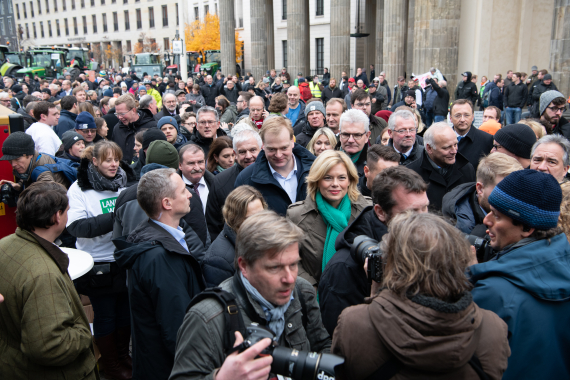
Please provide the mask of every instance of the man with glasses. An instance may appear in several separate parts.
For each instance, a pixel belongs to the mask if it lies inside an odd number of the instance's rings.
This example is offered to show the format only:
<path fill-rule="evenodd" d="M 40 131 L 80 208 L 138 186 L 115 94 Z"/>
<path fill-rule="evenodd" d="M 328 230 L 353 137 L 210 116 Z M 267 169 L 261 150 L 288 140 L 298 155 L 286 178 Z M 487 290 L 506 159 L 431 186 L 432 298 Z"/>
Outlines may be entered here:
<path fill-rule="evenodd" d="M 198 145 L 202 148 L 206 157 L 208 157 L 210 146 L 217 137 L 226 136 L 226 134 L 220 127 L 219 117 L 217 112 L 213 107 L 207 106 L 202 106 L 197 113 L 197 125 L 190 139 L 189 143 Z"/>
<path fill-rule="evenodd" d="M 165 93 L 163 97 L 163 106 L 162 110 L 154 115 L 154 120 L 158 122 L 162 117 L 170 116 L 175 118 L 178 124 L 180 121 L 180 115 L 179 109 L 177 103 L 176 95 L 172 93 Z"/>
<path fill-rule="evenodd" d="M 370 124 L 369 118 L 358 109 L 351 109 L 344 112 L 340 118 L 340 127 L 339 142 L 336 148 L 348 154 L 355 166 L 358 172 L 360 178 L 364 176 L 364 168 L 366 162 L 368 147 L 368 143 L 371 133 L 369 128 Z"/>
<path fill-rule="evenodd" d="M 528 126 L 524 124 L 514 124 L 510 125 L 507 125 L 495 133 L 493 147 L 491 152 L 498 152 L 506 154 L 516 159 L 526 170 L 530 165 L 531 151 L 532 147 L 537 141 L 534 131 Z"/>
<path fill-rule="evenodd" d="M 450 119 L 453 125 L 453 128 L 457 136 L 459 152 L 467 158 L 476 171 L 480 159 L 491 151 L 493 144 L 493 136 L 472 126 L 474 119 L 474 114 L 473 103 L 467 99 L 459 99 L 452 103 L 450 110 Z"/>
<path fill-rule="evenodd" d="M 563 113 L 567 110 L 567 106 L 566 99 L 563 94 L 557 91 L 546 91 L 540 96 L 539 111 L 540 119 L 545 125 L 551 127 L 546 129 L 554 133 L 561 134 L 568 139 L 570 139 L 570 125 L 567 119 L 563 117 Z"/>
<path fill-rule="evenodd" d="M 9 94 L 7 92 L 4 92 L 0 93 L 0 104 L 9 109 L 11 109 L 11 102 Z"/>
<path fill-rule="evenodd" d="M 408 165 L 417 159 L 421 157 L 424 149 L 423 144 L 423 139 L 417 135 L 417 117 L 408 110 L 399 110 L 390 115 L 388 123 L 388 132 L 390 139 L 388 143 L 400 156 L 399 165 Z M 379 140 L 375 143 L 379 144 Z"/>
<path fill-rule="evenodd" d="M 135 134 L 143 129 L 156 128 L 158 123 L 154 120 L 152 112 L 148 109 L 136 108 L 136 103 L 130 94 L 125 94 L 116 99 L 115 106 L 115 116 L 120 120 L 113 129 L 113 139 L 123 151 L 123 159 L 127 162 L 132 162 L 133 158 L 135 142 Z"/>
<path fill-rule="evenodd" d="M 371 113 L 372 105 L 371 95 L 363 89 L 357 89 L 351 94 L 350 99 L 351 105 L 351 109 L 359 110 L 363 112 L 369 120 L 369 129 L 371 133 L 368 136 L 372 142 L 376 141 L 377 137 L 381 135 L 382 131 L 388 126 L 386 121 L 384 119 L 377 117 Z"/>
<path fill-rule="evenodd" d="M 253 95 L 246 91 L 240 91 L 237 99 L 236 106 L 238 113 L 236 125 L 243 117 L 248 117 L 250 112 L 249 107 L 249 103 Z"/>

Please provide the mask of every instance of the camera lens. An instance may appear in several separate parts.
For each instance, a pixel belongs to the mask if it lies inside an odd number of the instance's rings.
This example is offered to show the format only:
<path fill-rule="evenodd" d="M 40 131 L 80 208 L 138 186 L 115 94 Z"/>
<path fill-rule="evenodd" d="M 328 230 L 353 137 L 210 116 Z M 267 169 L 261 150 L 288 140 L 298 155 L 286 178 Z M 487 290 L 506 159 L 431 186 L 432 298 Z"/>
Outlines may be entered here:
<path fill-rule="evenodd" d="M 355 256 L 360 260 L 360 264 L 363 265 L 367 256 L 369 255 L 370 251 L 378 249 L 378 241 L 375 240 L 365 235 L 360 235 L 355 238 L 353 243 L 351 247 L 351 255 Z"/>
<path fill-rule="evenodd" d="M 313 352 L 301 351 L 283 347 L 276 347 L 273 352 L 272 372 L 296 380 L 334 379 L 335 375 L 335 367 L 345 362 L 344 359 L 338 356 L 331 354 L 321 354 Z"/>

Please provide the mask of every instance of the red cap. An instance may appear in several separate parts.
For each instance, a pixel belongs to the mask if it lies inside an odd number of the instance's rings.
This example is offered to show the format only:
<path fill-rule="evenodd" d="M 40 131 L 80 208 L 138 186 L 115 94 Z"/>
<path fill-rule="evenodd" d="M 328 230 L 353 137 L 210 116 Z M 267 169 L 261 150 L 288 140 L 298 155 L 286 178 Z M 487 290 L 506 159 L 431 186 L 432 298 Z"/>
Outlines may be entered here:
<path fill-rule="evenodd" d="M 348 79 L 348 82 L 352 82 L 355 83 L 355 79 L 351 77 L 351 78 Z"/>

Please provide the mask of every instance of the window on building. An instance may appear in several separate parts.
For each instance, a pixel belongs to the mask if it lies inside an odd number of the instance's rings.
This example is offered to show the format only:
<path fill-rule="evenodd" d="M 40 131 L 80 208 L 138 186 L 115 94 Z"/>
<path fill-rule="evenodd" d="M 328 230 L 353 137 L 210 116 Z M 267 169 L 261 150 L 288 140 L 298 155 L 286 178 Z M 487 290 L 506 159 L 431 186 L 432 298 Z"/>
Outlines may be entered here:
<path fill-rule="evenodd" d="M 167 38 L 164 38 L 163 42 L 164 46 L 164 51 L 169 51 L 170 49 L 169 42 L 169 38 L 165 37 Z"/>
<path fill-rule="evenodd" d="M 50 37 L 54 36 L 52 35 L 52 31 L 51 20 L 49 20 L 47 21 L 48 27 L 48 33 L 49 37 Z"/>
<path fill-rule="evenodd" d="M 26 3 L 21 4 L 23 5 L 23 8 L 24 18 L 27 18 L 27 16 Z"/>
<path fill-rule="evenodd" d="M 91 0 L 91 6 L 94 7 L 95 5 L 95 0 Z"/>
<path fill-rule="evenodd" d="M 179 26 L 179 7 L 177 2 L 176 5 L 176 26 Z"/>
<path fill-rule="evenodd" d="M 64 19 L 65 29 L 66 36 L 69 36 L 69 30 L 68 19 L 66 19 L 68 18 Z"/>
<path fill-rule="evenodd" d="M 18 21 L 20 19 L 20 15 L 19 4 L 16 4 L 16 11 Z"/>
<path fill-rule="evenodd" d="M 82 16 L 83 24 L 83 33 L 86 34 L 87 34 L 87 18 L 86 16 Z"/>
<path fill-rule="evenodd" d="M 124 11 L 125 26 L 125 30 L 130 30 L 130 22 L 129 11 L 127 10 Z"/>
<path fill-rule="evenodd" d="M 199 9 L 198 7 L 194 7 L 195 19 L 195 20 L 199 20 Z M 25 4 L 24 6 L 24 13 L 25 11 Z"/>
<path fill-rule="evenodd" d="M 324 38 L 317 38 L 316 41 L 316 64 L 317 74 L 322 74 L 324 71 Z"/>
<path fill-rule="evenodd" d="M 30 1 L 30 13 L 32 18 L 36 17 L 35 16 L 34 12 L 33 3 L 34 2 Z M 2 8 L 3 10 L 3 7 Z"/>
<path fill-rule="evenodd" d="M 78 35 L 78 27 L 77 18 L 75 17 L 73 17 L 73 23 L 74 31 L 74 35 Z"/>
<path fill-rule="evenodd" d="M 2 17 L 0 20 L 0 33 L 3 35 L 5 35 L 5 29 L 4 20 Z"/>
<path fill-rule="evenodd" d="M 126 47 L 128 52 L 131 52 L 132 51 L 132 47 L 131 42 L 132 41 L 128 40 L 126 42 Z"/>
<path fill-rule="evenodd" d="M 154 16 L 154 12 L 153 7 L 149 7 L 148 9 L 149 19 L 149 26 L 150 28 L 154 28 L 155 26 Z"/>
<path fill-rule="evenodd" d="M 218 4 L 216 3 L 214 4 L 215 8 L 215 14 L 218 15 Z"/>
<path fill-rule="evenodd" d="M 54 12 L 58 12 L 58 6 L 57 1 L 59 0 L 54 0 Z M 50 7 L 46 6 L 46 11 L 49 12 L 49 8 Z"/>
<path fill-rule="evenodd" d="M 142 22 L 141 11 L 140 9 L 136 9 L 136 15 L 137 29 L 142 29 Z"/>
<path fill-rule="evenodd" d="M 60 24 L 59 20 L 56 20 L 56 34 L 59 38 L 61 36 L 60 25 Z M 51 26 L 50 27 L 51 29 Z"/>
<path fill-rule="evenodd" d="M 316 14 L 317 16 L 321 16 L 324 15 L 324 0 L 316 0 Z"/>
<path fill-rule="evenodd" d="M 71 9 L 74 10 L 76 9 L 75 0 L 71 0 Z"/>
<path fill-rule="evenodd" d="M 85 0 L 81 0 L 81 8 L 85 8 Z"/>
<path fill-rule="evenodd" d="M 114 30 L 115 32 L 119 30 L 118 18 L 118 14 L 117 12 L 113 12 L 113 18 Z"/>
<path fill-rule="evenodd" d="M 30 38 L 29 27 L 27 23 L 25 24 L 26 34 L 26 38 L 28 39 Z"/>
<path fill-rule="evenodd" d="M 162 23 L 163 27 L 167 27 L 168 25 L 168 14 L 167 5 L 162 5 Z"/>
<path fill-rule="evenodd" d="M 37 0 L 38 15 L 39 14 L 40 16 L 42 12 L 41 7 L 41 0 Z M 46 0 L 46 13 L 49 13 L 49 5 L 48 0 Z M 2 3 L 1 11 L 2 9 L 2 15 L 4 12 L 3 5 Z"/>
<path fill-rule="evenodd" d="M 8 11 L 11 15 L 13 13 L 12 0 L 8 0 Z"/>
<path fill-rule="evenodd" d="M 206 18 L 206 16 L 209 12 L 209 5 L 205 5 L 204 8 L 204 15 Z"/>
<path fill-rule="evenodd" d="M 11 34 L 13 33 L 12 22 L 12 20 L 10 16 L 8 16 L 7 19 L 8 29 L 8 33 Z"/>
<path fill-rule="evenodd" d="M 287 20 L 287 0 L 282 0 L 282 20 Z"/>
<path fill-rule="evenodd" d="M 41 21 L 39 22 L 40 26 L 40 34 L 41 38 L 45 38 L 45 34 L 44 30 L 43 21 Z"/>
<path fill-rule="evenodd" d="M 66 11 L 66 1 L 68 0 L 62 0 L 62 10 L 65 11 Z M 56 1 L 58 0 L 53 0 Z"/>
<path fill-rule="evenodd" d="M 105 13 L 102 14 L 103 31 L 104 33 L 107 32 L 107 17 Z"/>
<path fill-rule="evenodd" d="M 93 29 L 93 33 L 97 33 L 97 22 L 96 15 L 92 15 L 92 21 Z"/>
<path fill-rule="evenodd" d="M 283 67 L 287 68 L 287 62 L 288 58 L 287 51 L 287 40 L 282 40 L 282 44 L 283 60 Z"/>

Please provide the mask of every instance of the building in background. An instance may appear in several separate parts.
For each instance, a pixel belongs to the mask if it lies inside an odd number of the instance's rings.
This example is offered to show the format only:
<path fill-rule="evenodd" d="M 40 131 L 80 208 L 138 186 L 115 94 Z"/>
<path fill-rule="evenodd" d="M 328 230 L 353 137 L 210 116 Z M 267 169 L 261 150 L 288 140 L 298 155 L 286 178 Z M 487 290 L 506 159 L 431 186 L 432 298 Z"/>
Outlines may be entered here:
<path fill-rule="evenodd" d="M 11 50 L 13 49 L 14 51 L 18 49 L 16 24 L 14 19 L 14 15 L 12 3 L 12 0 L 0 0 L 0 45 L 9 45 Z"/>

